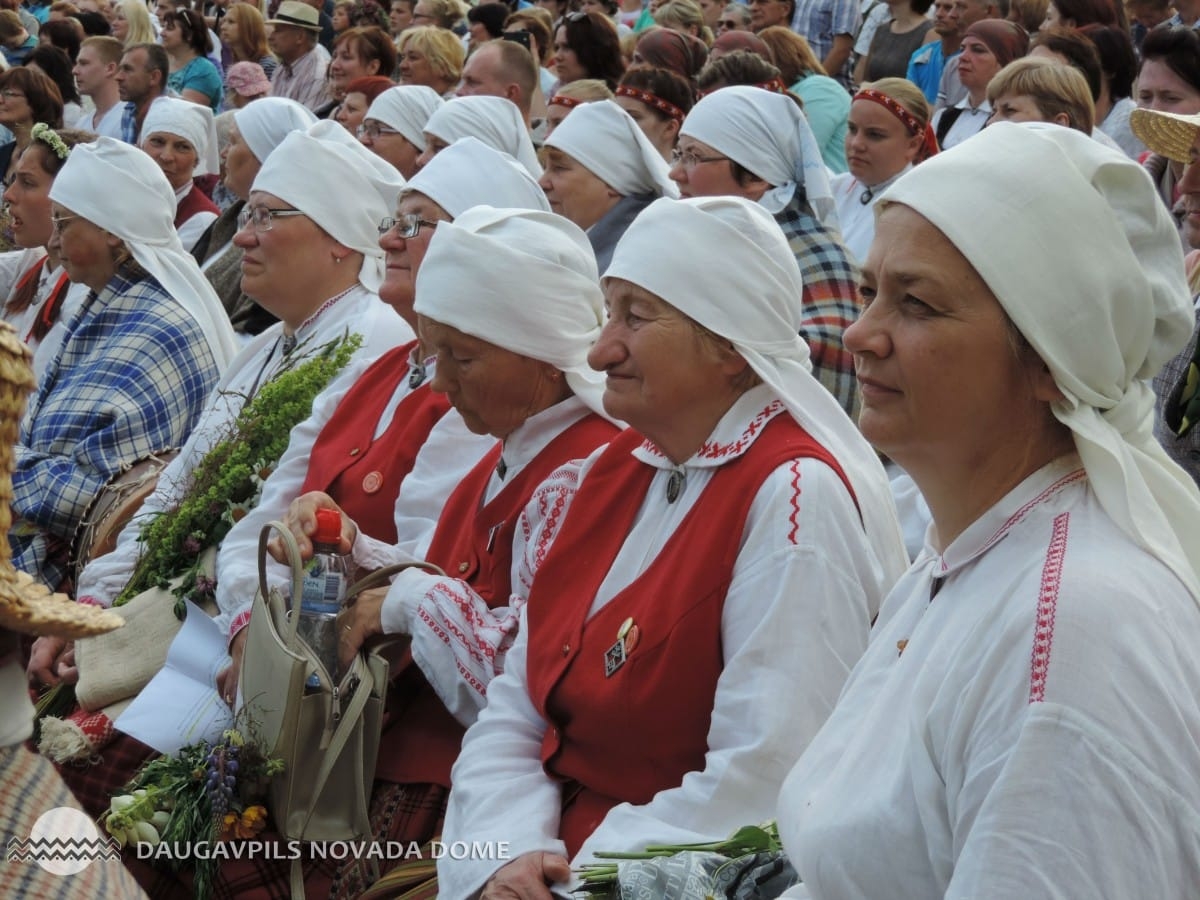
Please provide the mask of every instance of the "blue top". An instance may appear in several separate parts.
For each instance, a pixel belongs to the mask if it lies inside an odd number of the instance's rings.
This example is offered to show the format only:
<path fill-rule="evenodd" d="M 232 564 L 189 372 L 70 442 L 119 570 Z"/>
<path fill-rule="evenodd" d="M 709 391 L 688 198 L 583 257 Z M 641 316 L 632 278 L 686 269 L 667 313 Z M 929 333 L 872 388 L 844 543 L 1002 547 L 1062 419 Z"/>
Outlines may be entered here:
<path fill-rule="evenodd" d="M 846 173 L 845 140 L 851 98 L 845 87 L 831 77 L 810 73 L 791 87 L 790 92 L 800 97 L 804 104 L 804 112 L 820 148 L 824 163 L 834 173 Z"/>
<path fill-rule="evenodd" d="M 197 91 L 205 96 L 214 113 L 218 111 L 223 94 L 223 85 L 220 73 L 210 60 L 197 56 L 182 68 L 170 74 L 167 81 L 167 88 L 179 96 L 186 89 Z"/>
<path fill-rule="evenodd" d="M 942 42 L 938 40 L 917 48 L 910 57 L 906 77 L 920 88 L 930 103 L 936 102 L 941 77 L 945 62 L 943 55 Z"/>

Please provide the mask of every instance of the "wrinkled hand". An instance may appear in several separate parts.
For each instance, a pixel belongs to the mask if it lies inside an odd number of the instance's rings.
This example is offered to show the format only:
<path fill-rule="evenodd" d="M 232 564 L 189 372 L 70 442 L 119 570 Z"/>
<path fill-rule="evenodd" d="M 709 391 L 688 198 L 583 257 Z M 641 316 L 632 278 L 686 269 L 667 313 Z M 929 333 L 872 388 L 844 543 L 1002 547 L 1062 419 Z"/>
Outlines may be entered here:
<path fill-rule="evenodd" d="M 322 508 L 338 510 L 342 515 L 342 533 L 338 549 L 340 554 L 349 554 L 357 538 L 358 530 L 355 524 L 326 493 L 318 492 L 309 492 L 293 500 L 283 520 L 296 541 L 303 561 L 309 560 L 314 553 L 311 536 L 316 530 L 316 511 Z M 269 541 L 268 550 L 275 560 L 286 565 L 288 560 L 282 539 L 276 535 Z"/>
<path fill-rule="evenodd" d="M 568 882 L 571 876 L 570 862 L 562 856 L 544 851 L 535 851 L 521 856 L 497 871 L 484 887 L 480 900 L 553 900 L 547 885 Z"/>
<path fill-rule="evenodd" d="M 78 681 L 78 670 L 75 664 L 74 643 L 57 637 L 48 636 L 39 638 L 33 644 L 30 661 L 27 667 L 27 676 L 31 684 L 38 685 L 56 686 L 60 683 L 73 684 Z"/>
<path fill-rule="evenodd" d="M 216 678 L 216 687 L 219 694 L 232 709 L 236 701 L 237 690 L 248 631 L 248 627 L 244 627 L 235 636 L 230 646 L 231 663 L 219 672 Z"/>
<path fill-rule="evenodd" d="M 341 671 L 345 672 L 353 661 L 354 657 L 370 637 L 383 633 L 381 618 L 381 608 L 388 591 L 388 586 L 363 591 L 352 604 L 338 615 L 339 645 L 338 649 Z"/>

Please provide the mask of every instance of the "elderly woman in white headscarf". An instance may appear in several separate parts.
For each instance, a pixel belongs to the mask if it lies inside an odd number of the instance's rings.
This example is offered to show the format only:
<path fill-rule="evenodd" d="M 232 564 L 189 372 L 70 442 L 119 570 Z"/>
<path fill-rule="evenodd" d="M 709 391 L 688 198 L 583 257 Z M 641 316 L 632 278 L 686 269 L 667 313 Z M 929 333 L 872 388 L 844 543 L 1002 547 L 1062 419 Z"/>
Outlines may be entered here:
<path fill-rule="evenodd" d="M 233 423 L 245 403 L 279 375 L 357 335 L 362 343 L 351 358 L 371 359 L 414 338 L 413 330 L 377 294 L 384 266 L 374 222 L 391 208 L 402 182 L 397 173 L 366 150 L 334 122 L 327 121 L 288 136 L 269 157 L 256 177 L 235 241 L 244 251 L 244 284 L 280 321 L 250 342 L 229 366 L 179 455 L 162 473 L 154 490 L 118 538 L 116 549 L 90 563 L 78 577 L 77 597 L 103 606 L 150 591 L 145 602 L 164 603 L 157 581 L 163 578 L 151 546 L 147 546 L 145 527 L 212 486 L 197 486 L 193 476 L 211 448 L 233 434 Z M 114 698 L 108 686 L 92 682 L 76 690 L 82 708 L 43 735 L 60 755 L 80 758 L 65 776 L 84 805 L 96 815 L 107 806 L 107 798 L 128 779 L 148 751 L 133 752 L 136 743 L 95 723 Z M 165 659 L 170 636 L 152 636 L 152 629 L 136 653 L 151 675 Z M 56 680 L 53 659 L 70 650 L 52 639 L 53 646 L 38 647 L 32 673 L 44 682 Z M 83 678 L 96 652 L 81 644 L 75 651 Z M 123 743 L 105 753 L 105 765 L 87 765 L 113 736 Z M 138 680 L 125 670 L 122 683 L 135 694 Z M 336 182 L 319 176 L 333 169 L 342 173 Z M 279 423 L 285 429 L 297 423 L 298 418 Z M 204 574 L 211 579 L 214 570 L 210 564 Z M 264 459 L 269 469 L 277 460 Z M 224 497 L 231 504 L 241 497 Z"/>
<path fill-rule="evenodd" d="M 484 95 L 459 97 L 449 101 L 435 111 L 424 127 L 425 148 L 418 159 L 418 166 L 426 165 L 435 155 L 460 138 L 475 137 L 494 149 L 512 156 L 536 178 L 543 173 L 527 128 L 516 105 L 506 98 Z"/>
<path fill-rule="evenodd" d="M 224 154 L 224 186 L 238 199 L 217 218 L 191 249 L 203 272 L 221 299 L 235 331 L 244 337 L 256 336 L 276 321 L 275 317 L 241 290 L 241 270 L 242 250 L 233 244 L 233 236 L 239 228 L 238 219 L 248 197 L 252 183 L 269 155 L 292 131 L 305 131 L 318 120 L 308 108 L 290 99 L 279 97 L 265 97 L 233 113 L 234 122 Z"/>
<path fill-rule="evenodd" d="M 219 215 L 219 210 L 210 198 L 196 186 L 194 175 L 218 172 L 216 127 L 211 109 L 191 102 L 164 96 L 152 105 L 141 130 L 141 148 L 156 162 L 175 192 L 176 200 L 175 226 L 185 250 L 190 252 L 199 238 Z"/>
<path fill-rule="evenodd" d="M 602 273 L 607 267 L 618 241 L 638 214 L 659 197 L 677 198 L 679 193 L 669 176 L 666 163 L 637 123 L 615 102 L 606 100 L 582 105 L 546 141 L 547 168 L 540 181 L 553 210 L 569 219 L 586 231 Z"/>
<path fill-rule="evenodd" d="M 87 285 L 91 292 L 71 318 L 62 347 L 46 371 L 22 425 L 13 480 L 14 525 L 10 531 L 15 565 L 55 588 L 65 577 L 69 544 L 91 500 L 121 467 L 185 441 L 216 381 L 236 352 L 236 343 L 221 306 L 192 259 L 183 250 L 173 226 L 174 193 L 157 165 L 139 150 L 105 137 L 74 148 L 50 190 L 52 220 L 60 246 L 60 260 L 72 280 Z"/>
<path fill-rule="evenodd" d="M 867 645 L 868 628 L 881 600 L 907 563 L 883 468 L 852 422 L 810 374 L 794 301 L 801 277 L 783 236 L 766 210 L 740 197 L 655 202 L 635 220 L 618 246 L 603 282 L 609 318 L 588 360 L 607 375 L 605 409 L 631 426 L 604 450 L 559 471 L 538 491 L 519 525 L 520 600 L 527 600 L 518 637 L 455 766 L 444 840 L 506 841 L 514 860 L 442 860 L 438 882 L 446 896 L 543 897 L 596 851 L 637 851 L 648 845 L 720 840 L 742 825 L 770 819 L 783 778 L 830 710 L 852 665 Z"/>
<path fill-rule="evenodd" d="M 445 104 L 445 100 L 429 87 L 422 85 L 401 85 L 383 92 L 371 104 L 358 131 L 359 138 L 366 147 L 389 163 L 407 179 L 413 177 L 419 168 L 418 159 L 426 149 L 425 128 L 431 116 Z"/>
<path fill-rule="evenodd" d="M 826 386 L 853 419 L 859 403 L 851 360 L 842 343 L 843 330 L 857 319 L 860 306 L 857 294 L 857 270 L 839 234 L 830 182 L 815 138 L 794 98 L 755 87 L 725 87 L 703 98 L 689 113 L 682 126 L 671 172 L 683 197 L 733 195 L 755 200 L 772 214 L 785 233 L 801 271 L 803 286 L 795 301 L 801 306 L 800 333 L 809 344 L 814 376 Z"/>
<path fill-rule="evenodd" d="M 791 773 L 780 797 L 780 833 L 804 884 L 791 897 L 822 898 L 1028 897 L 1054 895 L 1103 898 L 1194 897 L 1200 865 L 1199 612 L 1200 492 L 1153 440 L 1150 377 L 1187 341 L 1193 315 L 1174 224 L 1138 165 L 1078 132 L 1056 126 L 1000 123 L 908 173 L 885 194 L 864 276 L 865 312 L 846 335 L 865 395 L 861 429 L 871 442 L 909 471 L 934 515 L 924 551 L 884 603 L 869 646 L 826 725 Z M 1087 237 L 1066 240 L 1084 221 Z M 1019 209 L 1023 228 L 1010 227 Z"/>
<path fill-rule="evenodd" d="M 422 844 L 438 834 L 450 783 L 450 772 L 464 731 L 483 705 L 486 686 L 501 666 L 515 624 L 510 565 L 519 517 L 537 486 L 554 470 L 610 441 L 618 429 L 603 415 L 601 382 L 587 366 L 586 355 L 600 329 L 602 300 L 594 260 L 583 233 L 551 212 L 479 207 L 436 225 L 419 273 L 416 306 L 422 342 L 436 359 L 429 388 L 447 399 L 467 430 L 490 439 L 488 451 L 464 474 L 460 470 L 422 555 L 451 575 L 437 576 L 409 569 L 386 588 L 363 593 L 344 615 L 340 653 L 350 658 L 368 637 L 381 632 L 411 635 L 411 661 L 394 674 L 391 701 L 398 712 L 384 728 L 370 810 L 375 840 Z M 335 878 L 339 896 L 357 897 L 367 885 L 363 864 L 330 864 L 305 868 L 305 887 L 312 896 L 328 896 Z M 326 496 L 309 494 L 295 502 L 287 520 L 308 551 L 314 508 L 333 505 Z M 362 538 L 355 523 L 344 516 L 342 550 L 359 554 Z M 405 494 L 397 502 L 397 530 L 405 531 Z M 283 858 L 273 875 L 286 887 L 288 864 Z M 384 484 L 391 476 L 378 467 L 373 483 Z M 386 466 L 390 444 L 371 465 Z M 431 226 L 402 218 L 397 227 Z"/>

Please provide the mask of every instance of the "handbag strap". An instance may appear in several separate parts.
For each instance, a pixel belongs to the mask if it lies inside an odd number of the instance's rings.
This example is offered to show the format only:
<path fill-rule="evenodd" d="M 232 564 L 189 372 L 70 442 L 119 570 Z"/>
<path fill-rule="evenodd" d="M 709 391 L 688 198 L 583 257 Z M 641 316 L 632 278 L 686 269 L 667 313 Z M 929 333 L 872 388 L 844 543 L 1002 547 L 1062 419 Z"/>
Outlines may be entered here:
<path fill-rule="evenodd" d="M 444 577 L 446 574 L 444 570 L 432 563 L 421 561 L 413 561 L 413 562 L 394 564 L 382 567 L 373 571 L 356 582 L 347 591 L 347 597 L 354 597 L 366 590 L 379 586 L 390 581 L 393 576 L 411 568 L 419 568 Z"/>
<path fill-rule="evenodd" d="M 277 622 L 285 622 L 285 644 L 291 651 L 297 647 L 299 615 L 287 616 L 282 597 L 276 592 L 270 590 L 267 583 L 267 565 L 268 551 L 267 546 L 272 532 L 278 532 L 282 539 L 292 574 L 292 604 L 298 603 L 303 591 L 303 566 L 298 544 L 286 525 L 278 521 L 272 521 L 262 528 L 259 541 L 259 588 L 264 602 Z"/>

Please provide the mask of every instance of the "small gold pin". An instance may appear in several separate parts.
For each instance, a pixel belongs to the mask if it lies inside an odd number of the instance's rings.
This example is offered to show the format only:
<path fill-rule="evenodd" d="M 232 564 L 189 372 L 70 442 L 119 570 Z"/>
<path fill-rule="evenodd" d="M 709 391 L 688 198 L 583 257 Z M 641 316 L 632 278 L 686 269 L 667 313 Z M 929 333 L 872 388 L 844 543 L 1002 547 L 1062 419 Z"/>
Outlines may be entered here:
<path fill-rule="evenodd" d="M 898 651 L 898 656 L 902 655 L 908 643 L 908 639 L 897 640 L 896 644 Z"/>

